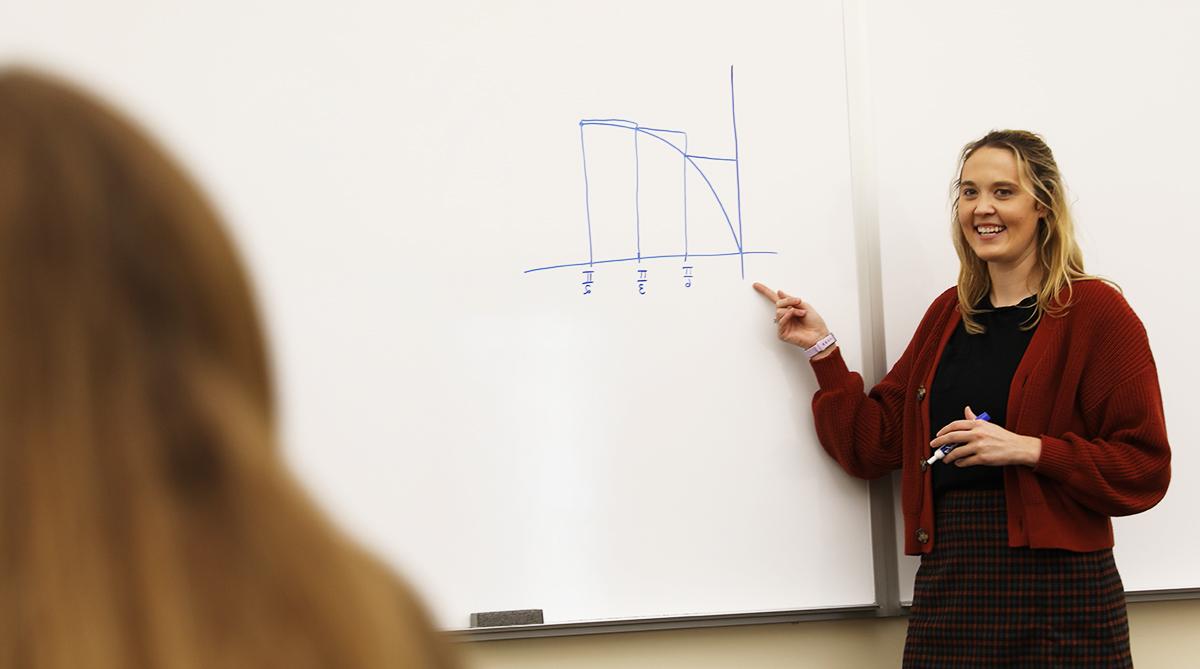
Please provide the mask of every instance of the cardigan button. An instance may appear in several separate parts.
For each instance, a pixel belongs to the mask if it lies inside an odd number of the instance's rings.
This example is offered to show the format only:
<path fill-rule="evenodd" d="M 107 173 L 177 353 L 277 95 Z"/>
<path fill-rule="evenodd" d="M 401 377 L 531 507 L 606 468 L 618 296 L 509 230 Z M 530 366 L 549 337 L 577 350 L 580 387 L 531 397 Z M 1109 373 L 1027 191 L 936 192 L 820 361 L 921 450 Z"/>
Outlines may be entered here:
<path fill-rule="evenodd" d="M 918 401 L 923 401 L 927 393 L 925 387 L 922 385 L 917 388 L 916 395 Z"/>
<path fill-rule="evenodd" d="M 929 539 L 929 535 L 927 531 L 923 528 L 919 528 L 916 532 L 916 538 L 919 543 L 924 544 L 928 543 Z"/>

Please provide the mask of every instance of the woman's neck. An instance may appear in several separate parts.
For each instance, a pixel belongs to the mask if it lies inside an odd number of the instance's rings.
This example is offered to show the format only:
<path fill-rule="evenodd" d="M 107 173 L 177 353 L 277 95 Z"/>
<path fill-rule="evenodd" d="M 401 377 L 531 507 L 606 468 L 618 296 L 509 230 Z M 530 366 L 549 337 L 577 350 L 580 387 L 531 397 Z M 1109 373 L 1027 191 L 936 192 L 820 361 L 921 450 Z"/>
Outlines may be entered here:
<path fill-rule="evenodd" d="M 1017 304 L 1026 297 L 1037 292 L 1042 274 L 1036 253 L 1032 253 L 1013 264 L 988 263 L 988 270 L 991 282 L 990 299 L 993 306 L 998 308 Z"/>

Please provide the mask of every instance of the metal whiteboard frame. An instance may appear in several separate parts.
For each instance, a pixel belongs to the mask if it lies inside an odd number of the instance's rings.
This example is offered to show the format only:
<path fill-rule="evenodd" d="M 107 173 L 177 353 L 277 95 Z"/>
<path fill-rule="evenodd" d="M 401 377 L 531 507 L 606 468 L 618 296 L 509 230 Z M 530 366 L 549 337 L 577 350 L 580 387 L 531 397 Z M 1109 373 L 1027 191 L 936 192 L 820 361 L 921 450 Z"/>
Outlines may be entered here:
<path fill-rule="evenodd" d="M 870 99 L 862 8 L 859 0 L 842 0 L 842 20 L 846 89 L 848 151 L 851 159 L 852 217 L 855 229 L 863 366 L 861 373 L 867 383 L 872 384 L 882 377 L 886 369 L 877 197 L 872 108 Z M 893 477 L 883 477 L 870 482 L 869 491 L 875 598 L 875 605 L 836 607 L 787 611 L 591 621 L 570 623 L 471 628 L 449 631 L 459 641 L 477 641 L 681 629 L 808 622 L 822 620 L 859 619 L 907 615 L 899 600 L 898 567 L 895 536 Z"/>

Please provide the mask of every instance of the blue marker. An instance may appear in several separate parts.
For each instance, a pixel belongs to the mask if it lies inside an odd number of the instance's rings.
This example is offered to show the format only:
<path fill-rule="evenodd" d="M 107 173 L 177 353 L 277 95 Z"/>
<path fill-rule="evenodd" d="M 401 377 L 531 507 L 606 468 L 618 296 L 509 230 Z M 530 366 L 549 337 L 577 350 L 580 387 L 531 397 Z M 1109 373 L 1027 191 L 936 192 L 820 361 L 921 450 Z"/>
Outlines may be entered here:
<path fill-rule="evenodd" d="M 930 466 L 943 458 L 952 450 L 962 444 L 946 444 L 939 448 L 925 463 L 926 466 Z M 986 411 L 977 415 L 976 420 L 986 421 L 990 421 L 990 417 Z"/>

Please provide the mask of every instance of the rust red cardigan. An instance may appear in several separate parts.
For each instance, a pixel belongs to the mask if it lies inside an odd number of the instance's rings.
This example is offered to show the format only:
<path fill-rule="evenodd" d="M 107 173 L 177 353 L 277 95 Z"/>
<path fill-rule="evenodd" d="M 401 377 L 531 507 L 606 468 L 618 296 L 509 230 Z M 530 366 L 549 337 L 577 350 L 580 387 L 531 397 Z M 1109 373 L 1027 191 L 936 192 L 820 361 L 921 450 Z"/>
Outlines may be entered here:
<path fill-rule="evenodd" d="M 1036 467 L 1007 466 L 1004 472 L 1009 545 L 1089 551 L 1113 546 L 1111 517 L 1137 513 L 1152 507 L 1164 496 L 1170 479 L 1170 454 L 1156 369 L 1144 327 L 1118 291 L 1098 280 L 1074 282 L 1070 309 L 1058 317 L 1044 314 L 1014 375 L 1009 395 L 1006 428 L 1017 434 L 1040 437 L 1043 449 Z M 920 463 L 930 455 L 929 403 L 926 396 L 945 345 L 960 320 L 956 290 L 952 287 L 933 301 L 904 353 L 880 383 L 865 395 L 862 377 L 848 369 L 839 351 L 812 363 L 820 387 L 812 400 L 816 430 L 823 447 L 850 475 L 874 479 L 902 467 L 902 505 L 908 554 L 928 553 L 936 543 L 931 475 L 921 470 Z"/>

